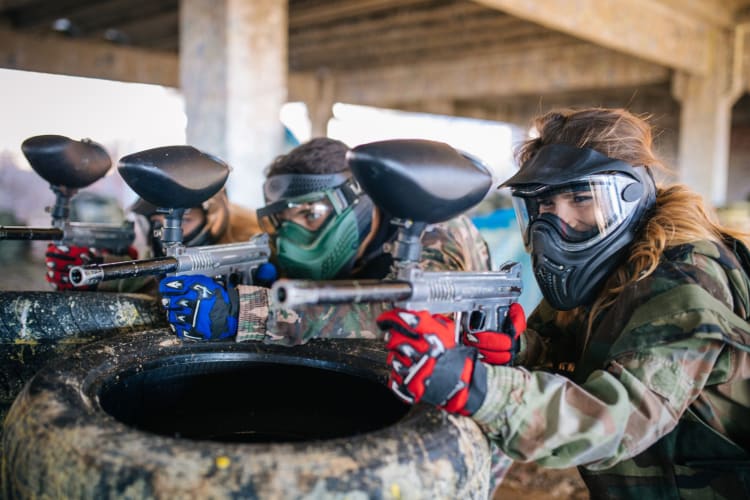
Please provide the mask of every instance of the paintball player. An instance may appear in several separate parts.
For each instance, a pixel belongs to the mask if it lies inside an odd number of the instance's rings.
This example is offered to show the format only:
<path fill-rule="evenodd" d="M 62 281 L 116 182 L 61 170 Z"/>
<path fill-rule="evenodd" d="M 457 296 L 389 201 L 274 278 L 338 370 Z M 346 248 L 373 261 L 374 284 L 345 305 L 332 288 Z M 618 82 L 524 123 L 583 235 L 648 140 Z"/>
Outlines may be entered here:
<path fill-rule="evenodd" d="M 267 169 L 264 190 L 266 206 L 257 211 L 262 228 L 272 236 L 275 263 L 282 277 L 302 279 L 386 278 L 391 271 L 392 257 L 382 247 L 396 237 L 396 227 L 390 224 L 390 217 L 375 206 L 354 180 L 346 161 L 347 145 L 331 138 L 316 138 L 275 159 Z M 298 311 L 285 310 L 269 316 L 267 287 L 241 285 L 229 291 L 205 276 L 187 277 L 170 277 L 161 281 L 160 288 L 171 326 L 179 337 L 200 340 L 236 337 L 238 341 L 254 340 L 290 345 L 303 343 L 312 337 L 365 338 L 383 338 L 374 319 L 390 305 L 384 303 L 309 306 Z M 445 223 L 435 225 L 423 234 L 421 264 L 425 270 L 490 270 L 490 258 L 486 243 L 467 217 L 461 216 Z M 196 312 L 197 297 L 195 287 L 210 290 L 212 307 L 203 307 Z"/>
<path fill-rule="evenodd" d="M 156 212 L 156 207 L 140 198 L 128 208 L 136 220 L 136 241 L 126 256 L 107 255 L 97 249 L 78 247 L 61 246 L 50 244 L 46 252 L 47 280 L 56 289 L 61 290 L 72 289 L 77 290 L 94 289 L 101 291 L 134 292 L 157 294 L 158 280 L 150 276 L 146 276 L 101 283 L 94 287 L 73 287 L 68 278 L 70 267 L 98 262 L 113 262 L 131 259 L 156 257 L 163 256 L 160 240 L 154 237 L 154 232 L 160 230 L 165 216 Z M 246 241 L 251 237 L 261 232 L 255 213 L 229 201 L 225 190 L 223 189 L 200 206 L 185 211 L 182 223 L 185 245 L 190 247 Z"/>
<path fill-rule="evenodd" d="M 502 185 L 510 188 L 523 235 L 544 300 L 532 313 L 513 366 L 492 366 L 480 361 L 474 348 L 454 345 L 452 321 L 420 311 L 390 310 L 378 317 L 378 324 L 388 332 L 390 383 L 394 392 L 409 403 L 428 402 L 453 413 L 472 416 L 493 442 L 512 458 L 554 468 L 577 466 L 593 498 L 750 498 L 750 291 L 750 256 L 746 247 L 750 236 L 719 225 L 698 194 L 681 184 L 655 184 L 653 173 L 664 166 L 652 151 L 652 129 L 646 121 L 622 109 L 587 108 L 553 111 L 536 118 L 538 137 L 524 143 L 517 152 L 521 169 Z M 433 348 L 436 339 L 443 349 Z"/>

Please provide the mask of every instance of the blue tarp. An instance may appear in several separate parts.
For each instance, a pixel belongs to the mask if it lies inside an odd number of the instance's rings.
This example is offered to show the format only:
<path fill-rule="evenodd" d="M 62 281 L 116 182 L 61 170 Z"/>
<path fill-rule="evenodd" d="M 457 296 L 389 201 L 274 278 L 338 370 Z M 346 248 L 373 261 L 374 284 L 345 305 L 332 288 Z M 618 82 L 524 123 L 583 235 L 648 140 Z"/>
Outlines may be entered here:
<path fill-rule="evenodd" d="M 497 269 L 499 265 L 508 261 L 520 262 L 522 266 L 523 291 L 518 301 L 529 315 L 543 297 L 533 275 L 530 258 L 524 247 L 522 238 L 513 208 L 503 208 L 487 214 L 471 216 L 472 220 L 488 244 L 492 258 L 493 268 Z"/>

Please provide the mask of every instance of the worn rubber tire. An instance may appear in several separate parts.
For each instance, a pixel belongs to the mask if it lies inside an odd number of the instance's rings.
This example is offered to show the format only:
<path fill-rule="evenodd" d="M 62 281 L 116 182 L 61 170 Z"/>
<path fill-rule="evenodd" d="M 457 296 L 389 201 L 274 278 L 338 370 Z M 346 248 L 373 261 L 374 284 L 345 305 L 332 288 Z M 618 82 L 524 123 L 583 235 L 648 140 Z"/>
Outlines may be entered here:
<path fill-rule="evenodd" d="M 86 343 L 114 335 L 157 327 L 165 325 L 165 316 L 156 299 L 146 295 L 87 292 L 13 292 L 3 291 L 0 295 L 0 394 L 0 422 L 23 385 L 47 362 Z"/>
<path fill-rule="evenodd" d="M 487 440 L 472 419 L 451 415 L 423 404 L 411 408 L 398 401 L 384 384 L 387 374 L 384 351 L 380 342 L 363 340 L 313 340 L 303 346 L 287 347 L 250 343 L 181 343 L 162 329 L 97 341 L 45 367 L 23 388 L 7 415 L 4 442 L 6 453 L 2 471 L 6 498 L 97 498 L 488 498 L 490 453 Z"/>

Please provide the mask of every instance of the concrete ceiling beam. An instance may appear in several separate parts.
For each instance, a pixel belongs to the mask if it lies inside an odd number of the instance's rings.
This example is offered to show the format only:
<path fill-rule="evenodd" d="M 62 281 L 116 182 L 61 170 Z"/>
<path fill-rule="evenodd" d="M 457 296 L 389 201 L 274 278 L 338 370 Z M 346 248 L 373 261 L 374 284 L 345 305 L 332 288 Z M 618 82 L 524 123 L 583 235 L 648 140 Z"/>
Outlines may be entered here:
<path fill-rule="evenodd" d="M 480 4 L 500 10 L 512 15 L 608 48 L 652 62 L 700 76 L 704 76 L 711 70 L 711 39 L 716 36 L 716 19 L 712 22 L 672 4 L 647 0 L 579 0 L 575 2 L 575 8 L 571 8 L 571 3 L 564 0 L 538 0 L 531 2 L 524 0 L 473 0 Z"/>
<path fill-rule="evenodd" d="M 407 67 L 393 67 L 335 73 L 335 99 L 344 102 L 375 105 L 431 99 L 456 99 L 489 96 L 525 95 L 568 90 L 634 86 L 668 81 L 670 72 L 666 68 L 591 45 L 575 43 L 567 46 L 530 48 L 520 52 L 478 56 L 455 61 L 427 62 Z M 179 57 L 170 53 L 128 48 L 105 43 L 84 42 L 57 36 L 30 36 L 0 29 L 0 67 L 161 85 L 179 87 Z M 315 92 L 317 75 L 301 73 L 291 73 L 289 80 L 289 95 L 291 100 L 310 101 Z"/>
<path fill-rule="evenodd" d="M 118 46 L 109 43 L 75 40 L 56 35 L 36 36 L 21 34 L 10 30 L 0 29 L 0 67 L 13 69 L 106 79 L 120 81 L 156 84 L 171 87 L 179 87 L 179 60 L 175 54 L 168 52 L 161 52 Z"/>
<path fill-rule="evenodd" d="M 462 99 L 486 96 L 534 95 L 552 92 L 636 86 L 670 81 L 670 71 L 662 66 L 588 44 L 574 42 L 566 46 L 529 48 L 529 50 L 470 58 L 445 62 L 426 62 L 414 65 L 351 71 L 336 75 L 336 99 L 341 102 L 385 106 L 392 103 L 450 98 Z M 290 83 L 290 96 L 295 96 L 295 88 Z M 289 82 L 301 81 L 301 76 Z"/>

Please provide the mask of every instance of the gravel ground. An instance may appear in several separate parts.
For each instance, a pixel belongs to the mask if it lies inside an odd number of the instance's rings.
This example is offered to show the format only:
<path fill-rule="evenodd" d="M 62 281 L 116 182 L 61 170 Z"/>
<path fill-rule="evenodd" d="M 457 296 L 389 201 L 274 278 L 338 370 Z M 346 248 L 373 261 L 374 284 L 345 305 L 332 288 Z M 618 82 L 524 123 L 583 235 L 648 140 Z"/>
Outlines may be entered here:
<path fill-rule="evenodd" d="M 591 497 L 576 468 L 562 469 L 546 469 L 530 463 L 522 463 L 516 462 L 511 467 L 503 481 L 494 493 L 493 500 L 521 499 L 526 500 L 554 500 L 558 499 L 575 500 L 587 500 Z"/>

